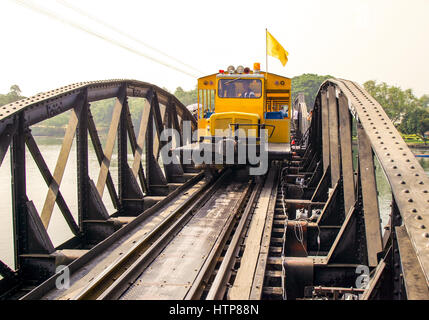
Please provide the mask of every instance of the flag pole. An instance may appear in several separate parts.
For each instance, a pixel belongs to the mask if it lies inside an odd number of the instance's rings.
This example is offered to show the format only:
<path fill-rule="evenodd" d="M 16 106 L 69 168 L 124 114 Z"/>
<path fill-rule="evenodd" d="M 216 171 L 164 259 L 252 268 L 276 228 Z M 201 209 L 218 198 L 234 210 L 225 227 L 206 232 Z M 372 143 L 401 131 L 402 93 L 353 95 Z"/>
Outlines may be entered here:
<path fill-rule="evenodd" d="M 268 76 L 268 52 L 267 54 L 268 46 L 267 30 L 267 27 L 266 29 L 266 72 L 265 77 L 267 80 Z"/>

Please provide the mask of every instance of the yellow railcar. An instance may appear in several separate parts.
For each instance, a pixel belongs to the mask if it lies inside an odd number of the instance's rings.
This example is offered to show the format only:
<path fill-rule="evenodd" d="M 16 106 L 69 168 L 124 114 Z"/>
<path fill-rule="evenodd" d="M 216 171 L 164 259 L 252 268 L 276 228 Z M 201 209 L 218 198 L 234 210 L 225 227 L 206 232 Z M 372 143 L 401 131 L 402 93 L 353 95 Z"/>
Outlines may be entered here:
<path fill-rule="evenodd" d="M 253 70 L 240 66 L 235 69 L 232 65 L 225 71 L 220 69 L 219 73 L 206 76 L 198 79 L 198 108 L 197 112 L 198 124 L 198 139 L 192 143 L 176 149 L 181 152 L 185 162 L 192 157 L 193 164 L 208 166 L 213 165 L 217 168 L 224 165 L 250 165 L 250 169 L 256 166 L 266 168 L 269 159 L 284 159 L 291 155 L 290 140 L 291 108 L 291 80 L 285 77 L 260 71 L 259 63 L 255 63 Z"/>
<path fill-rule="evenodd" d="M 225 71 L 221 70 L 216 74 L 209 75 L 198 79 L 198 131 L 201 142 L 210 140 L 212 138 L 226 137 L 234 133 L 237 129 L 241 135 L 261 137 L 261 130 L 266 130 L 268 141 L 268 150 L 270 158 L 281 157 L 290 153 L 291 95 L 291 79 L 274 74 L 259 71 L 259 64 L 255 63 L 253 70 L 240 66 L 235 69 L 232 65 Z"/>

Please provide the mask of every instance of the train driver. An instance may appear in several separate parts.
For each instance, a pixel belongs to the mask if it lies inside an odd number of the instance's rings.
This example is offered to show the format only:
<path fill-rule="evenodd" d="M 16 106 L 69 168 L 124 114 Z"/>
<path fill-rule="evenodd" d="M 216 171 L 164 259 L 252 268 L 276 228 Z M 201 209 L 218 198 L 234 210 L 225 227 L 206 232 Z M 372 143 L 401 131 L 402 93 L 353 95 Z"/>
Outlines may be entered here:
<path fill-rule="evenodd" d="M 247 98 L 255 98 L 256 96 L 254 91 L 250 88 L 249 87 L 249 82 L 247 81 L 243 81 L 244 89 L 244 93 L 243 91 L 242 97 Z"/>

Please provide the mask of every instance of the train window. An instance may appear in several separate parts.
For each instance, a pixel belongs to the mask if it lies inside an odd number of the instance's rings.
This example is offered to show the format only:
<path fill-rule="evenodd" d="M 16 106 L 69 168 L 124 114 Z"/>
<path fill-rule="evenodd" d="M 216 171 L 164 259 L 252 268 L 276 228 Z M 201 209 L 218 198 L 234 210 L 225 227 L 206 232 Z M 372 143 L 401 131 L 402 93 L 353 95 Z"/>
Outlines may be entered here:
<path fill-rule="evenodd" d="M 289 116 L 289 106 L 286 104 L 281 104 L 280 106 L 280 110 L 283 111 L 285 117 L 288 118 Z"/>
<path fill-rule="evenodd" d="M 218 87 L 218 96 L 221 98 L 251 98 L 256 99 L 261 98 L 262 94 L 262 81 L 258 79 L 242 79 L 239 78 L 235 79 L 220 79 Z"/>

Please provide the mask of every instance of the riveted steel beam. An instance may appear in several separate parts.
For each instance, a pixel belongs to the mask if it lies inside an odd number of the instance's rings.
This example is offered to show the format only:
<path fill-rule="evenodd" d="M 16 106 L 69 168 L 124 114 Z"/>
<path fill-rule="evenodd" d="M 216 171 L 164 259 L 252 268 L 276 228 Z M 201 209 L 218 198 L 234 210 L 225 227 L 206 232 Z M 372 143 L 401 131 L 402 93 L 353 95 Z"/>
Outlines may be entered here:
<path fill-rule="evenodd" d="M 327 86 L 334 86 L 346 96 L 349 102 L 349 109 L 354 118 L 359 122 L 368 138 L 372 150 L 377 157 L 389 182 L 399 211 L 402 217 L 404 225 L 409 237 L 429 287 L 429 234 L 426 230 L 429 226 L 429 212 L 428 208 L 429 198 L 429 178 L 426 174 L 397 130 L 390 120 L 380 104 L 363 88 L 355 82 L 339 79 L 329 79 L 321 87 L 322 92 Z"/>
<path fill-rule="evenodd" d="M 13 211 L 14 241 L 15 264 L 17 271 L 21 266 L 20 254 L 27 253 L 28 248 L 28 234 L 27 230 L 28 226 L 27 204 L 26 183 L 26 168 L 25 145 L 25 136 L 24 132 L 25 128 L 24 114 L 16 115 L 15 120 L 17 125 L 17 129 L 12 139 L 11 152 L 11 166 L 12 188 L 12 213 Z"/>
<path fill-rule="evenodd" d="M 338 111 L 337 102 L 336 91 L 334 86 L 328 86 L 328 95 L 329 117 L 329 141 L 330 145 L 329 149 L 330 153 L 331 184 L 332 188 L 339 181 L 341 173 L 340 156 L 339 132 L 338 127 Z"/>
<path fill-rule="evenodd" d="M 87 100 L 87 94 L 85 94 L 84 100 L 82 107 L 77 128 L 76 139 L 77 181 L 78 212 L 79 231 L 83 232 L 84 228 L 83 225 L 83 221 L 88 219 L 89 201 L 88 192 L 89 194 L 89 186 L 88 141 L 88 132 L 89 110 L 90 106 Z"/>
<path fill-rule="evenodd" d="M 143 193 L 138 184 L 137 180 L 128 164 L 128 140 L 129 126 L 128 121 L 131 120 L 127 115 L 129 114 L 128 103 L 127 99 L 125 99 L 120 118 L 118 132 L 118 151 L 119 195 L 121 205 L 120 212 L 121 215 L 130 215 L 131 211 L 143 212 Z M 141 205 L 136 208 L 131 209 L 129 205 L 129 199 L 137 200 L 137 202 Z"/>
<path fill-rule="evenodd" d="M 330 165 L 330 151 L 329 128 L 329 111 L 327 93 L 328 92 L 325 91 L 321 92 L 321 108 L 322 118 L 321 116 L 322 122 L 322 146 L 323 164 L 323 168 L 325 172 Z"/>
<path fill-rule="evenodd" d="M 339 97 L 339 127 L 340 133 L 341 155 L 342 172 L 343 182 L 343 188 L 345 208 L 345 213 L 348 213 L 350 209 L 354 204 L 356 200 L 355 196 L 354 179 L 353 161 L 352 154 L 352 141 L 351 120 L 350 113 L 348 107 L 348 101 L 344 94 L 340 92 Z"/>
<path fill-rule="evenodd" d="M 429 289 L 425 282 L 425 278 L 422 270 L 417 263 L 417 259 L 415 251 L 413 249 L 411 242 L 407 233 L 404 226 L 395 227 L 395 228 L 400 254 L 402 267 L 405 286 L 406 290 L 407 298 L 411 300 L 429 300 Z"/>
<path fill-rule="evenodd" d="M 0 166 L 1 166 L 12 141 L 13 136 L 16 130 L 16 125 L 12 124 L 8 124 L 6 128 L 3 133 L 0 137 Z"/>
<path fill-rule="evenodd" d="M 359 123 L 357 127 L 359 147 L 359 156 L 360 176 L 362 187 L 363 208 L 365 219 L 365 225 L 368 253 L 369 266 L 373 267 L 378 265 L 377 254 L 382 251 L 382 241 L 380 225 L 380 218 L 378 202 L 374 167 L 373 154 L 368 138 L 364 130 Z"/>

